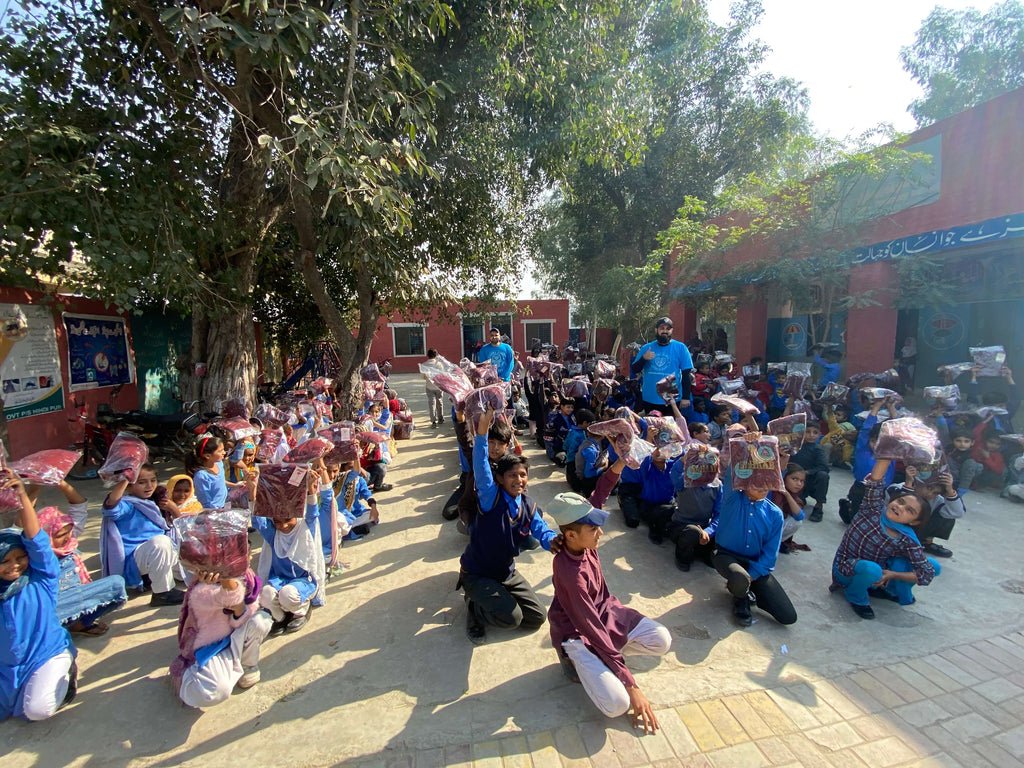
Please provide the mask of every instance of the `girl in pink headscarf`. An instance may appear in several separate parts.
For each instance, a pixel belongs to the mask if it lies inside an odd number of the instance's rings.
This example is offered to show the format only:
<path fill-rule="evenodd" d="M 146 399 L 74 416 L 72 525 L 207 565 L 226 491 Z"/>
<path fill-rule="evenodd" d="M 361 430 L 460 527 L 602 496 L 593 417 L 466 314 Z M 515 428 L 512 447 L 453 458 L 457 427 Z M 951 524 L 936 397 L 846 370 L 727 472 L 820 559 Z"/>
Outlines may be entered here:
<path fill-rule="evenodd" d="M 54 507 L 46 507 L 38 511 L 40 527 L 49 535 L 52 549 L 60 566 L 59 590 L 56 609 L 58 621 L 72 633 L 89 636 L 101 636 L 109 630 L 108 625 L 97 620 L 100 616 L 121 606 L 126 602 L 125 581 L 119 574 L 92 581 L 78 548 L 78 537 L 83 531 L 87 515 L 87 501 L 65 480 L 57 487 L 69 502 L 68 513 Z"/>

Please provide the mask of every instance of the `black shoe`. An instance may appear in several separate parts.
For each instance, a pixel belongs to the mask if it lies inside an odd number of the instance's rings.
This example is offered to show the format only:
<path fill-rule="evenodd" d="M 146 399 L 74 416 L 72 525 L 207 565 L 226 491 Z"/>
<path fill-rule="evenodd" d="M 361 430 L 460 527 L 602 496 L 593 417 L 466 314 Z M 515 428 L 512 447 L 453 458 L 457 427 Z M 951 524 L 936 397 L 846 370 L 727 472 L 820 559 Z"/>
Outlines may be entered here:
<path fill-rule="evenodd" d="M 934 555 L 937 557 L 948 558 L 952 556 L 953 552 L 947 548 L 938 544 L 932 542 L 924 545 L 924 550 L 930 554 Z"/>
<path fill-rule="evenodd" d="M 624 522 L 626 527 L 635 529 L 639 526 L 640 522 L 639 518 L 624 517 Z"/>
<path fill-rule="evenodd" d="M 823 518 L 823 511 L 822 506 L 816 505 L 812 510 L 808 518 L 812 522 L 821 522 Z"/>
<path fill-rule="evenodd" d="M 861 618 L 867 620 L 873 620 L 875 616 L 873 609 L 868 605 L 861 605 L 850 603 L 852 610 Z"/>
<path fill-rule="evenodd" d="M 481 645 L 486 639 L 486 628 L 484 624 L 477 619 L 472 603 L 467 601 L 467 619 L 466 632 L 467 636 L 474 645 Z"/>
<path fill-rule="evenodd" d="M 567 679 L 574 683 L 581 683 L 579 676 L 573 663 L 569 658 L 560 655 L 560 662 L 562 670 Z"/>
<path fill-rule="evenodd" d="M 534 536 L 530 535 L 525 540 L 521 548 L 522 552 L 523 551 L 535 550 L 541 547 L 540 542 Z"/>
<path fill-rule="evenodd" d="M 273 622 L 267 637 L 275 637 L 284 634 L 287 625 L 295 618 L 293 614 L 289 612 L 285 612 L 282 620 Z"/>
<path fill-rule="evenodd" d="M 734 599 L 733 616 L 741 626 L 747 627 L 752 625 L 753 619 L 750 610 L 750 601 L 746 598 Z"/>
<path fill-rule="evenodd" d="M 656 545 L 661 545 L 664 541 L 664 537 L 661 531 L 655 528 L 650 528 L 649 530 L 648 537 L 651 542 Z"/>
<path fill-rule="evenodd" d="M 446 506 L 442 511 L 441 515 L 443 519 L 448 521 L 453 520 L 459 517 L 458 504 L 454 505 Z"/>
<path fill-rule="evenodd" d="M 899 598 L 895 595 L 887 590 L 888 589 L 871 587 L 867 590 L 870 597 L 887 600 L 895 602 L 899 602 Z"/>
<path fill-rule="evenodd" d="M 852 513 L 850 500 L 847 498 L 841 498 L 838 503 L 840 517 L 843 522 L 848 525 L 852 522 Z"/>
<path fill-rule="evenodd" d="M 381 492 L 385 492 L 389 491 L 393 489 L 393 484 L 382 484 L 373 488 L 372 491 L 374 493 Z"/>
<path fill-rule="evenodd" d="M 371 531 L 371 524 L 362 524 L 352 528 L 351 532 L 356 534 L 358 536 L 364 536 L 368 535 Z"/>
<path fill-rule="evenodd" d="M 287 634 L 296 632 L 303 628 L 309 621 L 309 608 L 304 615 L 295 617 L 286 623 L 283 629 L 283 633 Z"/>
<path fill-rule="evenodd" d="M 691 571 L 691 563 L 676 558 L 675 562 L 677 567 L 680 571 L 687 572 Z"/>
<path fill-rule="evenodd" d="M 149 605 L 153 607 L 157 607 L 177 605 L 181 605 L 184 600 L 184 592 L 177 589 L 173 589 L 162 593 L 154 593 L 151 597 Z"/>
<path fill-rule="evenodd" d="M 57 712 L 72 703 L 77 693 L 77 683 L 78 671 L 77 662 L 73 660 L 69 672 L 68 687 L 64 698 L 57 708 Z"/>

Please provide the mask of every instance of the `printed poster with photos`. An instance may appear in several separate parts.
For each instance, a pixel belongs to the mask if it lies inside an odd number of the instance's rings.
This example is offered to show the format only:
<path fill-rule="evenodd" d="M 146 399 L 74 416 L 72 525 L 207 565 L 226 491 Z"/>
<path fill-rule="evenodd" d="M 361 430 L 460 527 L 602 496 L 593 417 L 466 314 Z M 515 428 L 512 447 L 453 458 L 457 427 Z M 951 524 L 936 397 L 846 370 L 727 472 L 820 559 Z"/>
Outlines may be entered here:
<path fill-rule="evenodd" d="M 25 304 L 0 304 L 0 381 L 5 418 L 11 420 L 64 410 L 64 399 L 57 340 L 53 315 L 48 308 Z"/>
<path fill-rule="evenodd" d="M 67 336 L 69 372 L 69 391 L 76 391 L 132 383 L 135 378 L 134 364 L 128 339 L 125 319 L 115 316 L 83 315 L 64 313 L 63 320 Z"/>

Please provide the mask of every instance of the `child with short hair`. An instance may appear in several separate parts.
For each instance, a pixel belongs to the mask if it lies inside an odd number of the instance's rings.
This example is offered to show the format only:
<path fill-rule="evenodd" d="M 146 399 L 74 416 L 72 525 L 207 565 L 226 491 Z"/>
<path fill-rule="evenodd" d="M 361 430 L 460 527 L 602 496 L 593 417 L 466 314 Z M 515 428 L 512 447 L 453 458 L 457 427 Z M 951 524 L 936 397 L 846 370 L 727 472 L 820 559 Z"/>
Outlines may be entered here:
<path fill-rule="evenodd" d="M 829 384 L 838 382 L 840 374 L 840 362 L 843 354 L 836 349 L 832 348 L 825 349 L 820 345 L 814 345 L 811 349 L 813 356 L 814 363 L 818 365 L 822 370 L 822 374 L 818 380 L 817 387 L 819 391 L 823 389 Z"/>
<path fill-rule="evenodd" d="M 710 436 L 710 443 L 713 447 L 721 449 L 724 443 L 725 437 L 725 428 L 733 423 L 733 419 L 732 410 L 730 406 L 720 403 L 714 403 L 709 412 L 710 419 L 708 425 Z"/>
<path fill-rule="evenodd" d="M 564 441 L 572 427 L 576 425 L 574 416 L 575 404 L 571 399 L 559 400 L 558 407 L 549 414 L 544 432 L 545 450 L 548 458 L 559 466 L 566 466 L 566 456 L 564 450 Z"/>
<path fill-rule="evenodd" d="M 369 526 L 379 522 L 379 514 L 376 501 L 366 480 L 361 472 L 357 461 L 353 461 L 343 466 L 337 463 L 330 463 L 326 465 L 329 481 L 332 485 L 333 494 L 336 500 L 338 513 L 342 519 L 338 520 L 337 531 L 342 534 L 344 540 L 358 541 L 370 530 Z"/>
<path fill-rule="evenodd" d="M 830 477 L 829 473 L 830 469 L 826 456 L 818 441 L 821 435 L 820 428 L 816 420 L 809 419 L 806 426 L 803 446 L 790 460 L 804 468 L 806 478 L 801 498 L 805 504 L 809 498 L 815 498 L 815 504 L 808 518 L 811 522 L 820 522 L 823 518 L 823 506 L 826 501 Z"/>
<path fill-rule="evenodd" d="M 642 461 L 640 468 L 642 483 L 641 496 L 639 506 L 640 519 L 648 524 L 649 530 L 649 540 L 658 546 L 663 543 L 669 523 L 675 511 L 674 497 L 675 491 L 671 474 L 672 466 L 675 462 L 660 447 Z"/>
<path fill-rule="evenodd" d="M 77 687 L 76 651 L 67 632 L 58 621 L 56 607 L 59 589 L 60 569 L 47 535 L 41 528 L 33 504 L 20 479 L 11 470 L 1 470 L 0 488 L 16 493 L 21 506 L 19 517 L 21 533 L 8 530 L 0 531 L 0 612 L 3 618 L 4 631 L 0 633 L 0 722 L 14 715 L 33 721 L 48 719 L 74 698 Z"/>
<path fill-rule="evenodd" d="M 175 588 L 174 570 L 178 563 L 178 554 L 169 534 L 170 529 L 160 510 L 151 498 L 157 487 L 157 477 L 154 465 L 146 463 L 140 468 L 136 482 L 130 482 L 126 477 L 116 484 L 103 502 L 100 538 L 100 553 L 104 576 L 121 575 L 127 586 L 141 593 L 145 590 L 143 577 L 148 577 L 153 591 L 150 606 L 180 605 L 185 593 Z"/>
<path fill-rule="evenodd" d="M 563 441 L 562 449 L 565 454 L 565 470 L 566 482 L 573 491 L 579 492 L 579 477 L 576 466 L 576 456 L 579 449 L 587 437 L 587 428 L 597 420 L 594 412 L 587 408 L 580 408 L 574 412 L 575 422 L 569 429 Z"/>
<path fill-rule="evenodd" d="M 685 461 L 677 460 L 669 471 L 675 491 L 675 507 L 667 528 L 666 535 L 675 545 L 675 563 L 678 569 L 684 572 L 690 571 L 692 564 L 698 557 L 711 567 L 715 546 L 714 536 L 722 497 L 722 485 L 719 478 L 704 487 L 685 487 Z M 691 433 L 691 437 L 706 443 L 700 436 Z M 709 434 L 705 425 L 698 425 L 704 428 L 702 433 L 705 437 Z"/>
<path fill-rule="evenodd" d="M 827 430 L 820 442 L 830 464 L 842 469 L 851 469 L 857 435 L 857 430 L 849 421 L 849 409 L 843 404 L 832 405 L 828 404 L 823 409 Z"/>
<path fill-rule="evenodd" d="M 970 490 L 975 479 L 983 470 L 983 465 L 974 459 L 971 454 L 974 443 L 973 433 L 966 429 L 955 428 L 951 436 L 951 445 L 947 450 L 947 460 L 949 471 L 952 476 L 955 487 L 963 491 Z"/>
<path fill-rule="evenodd" d="M 608 454 L 603 450 L 604 438 L 587 431 L 585 439 L 579 448 L 574 459 L 575 471 L 578 483 L 576 491 L 588 497 L 595 489 L 602 473 L 608 465 Z"/>
<path fill-rule="evenodd" d="M 514 431 L 504 420 L 494 419 L 488 428 L 486 441 L 488 463 L 493 474 L 496 470 L 498 461 L 510 453 L 514 440 Z M 469 536 L 469 527 L 479 511 L 479 500 L 475 484 L 475 474 L 471 467 L 467 479 L 466 489 L 459 501 L 458 508 L 459 521 L 457 525 L 458 532 Z M 470 447 L 470 459 L 472 462 L 472 449 L 477 441 L 475 437 Z"/>
<path fill-rule="evenodd" d="M 865 492 L 859 513 L 844 533 L 833 562 L 833 581 L 829 591 L 844 590 L 844 594 L 854 612 L 863 619 L 874 619 L 875 615 L 869 603 L 869 596 L 904 601 L 908 595 L 894 590 L 894 582 L 925 586 L 940 572 L 937 562 L 926 556 L 913 526 L 927 526 L 930 519 L 931 504 L 913 490 L 905 489 L 887 501 L 885 477 L 890 467 L 890 459 L 877 459 L 870 473 L 863 480 Z"/>
<path fill-rule="evenodd" d="M 696 440 L 705 444 L 710 444 L 711 438 L 710 431 L 706 422 L 688 421 L 688 431 L 692 439 Z"/>
<path fill-rule="evenodd" d="M 460 560 L 460 579 L 467 605 L 467 635 L 474 644 L 482 643 L 486 636 L 486 625 L 534 630 L 543 625 L 545 613 L 531 587 L 515 567 L 515 559 L 531 534 L 546 550 L 551 551 L 556 535 L 541 517 L 533 500 L 525 494 L 529 475 L 529 460 L 526 456 L 506 455 L 499 460 L 493 474 L 488 459 L 488 446 L 485 440 L 494 418 L 494 410 L 490 406 L 478 422 L 473 452 L 474 477 L 480 508 L 469 529 L 470 540 Z"/>
<path fill-rule="evenodd" d="M 608 514 L 577 494 L 564 493 L 556 496 L 548 510 L 564 536 L 564 548 L 554 557 L 552 578 L 555 595 L 548 613 L 552 643 L 568 676 L 579 681 L 590 699 L 607 717 L 619 717 L 632 709 L 633 725 L 652 733 L 659 727 L 656 715 L 623 660 L 624 651 L 662 657 L 671 647 L 671 635 L 664 626 L 621 604 L 609 591 L 605 582 L 597 549 Z M 606 482 L 605 501 L 614 482 Z"/>

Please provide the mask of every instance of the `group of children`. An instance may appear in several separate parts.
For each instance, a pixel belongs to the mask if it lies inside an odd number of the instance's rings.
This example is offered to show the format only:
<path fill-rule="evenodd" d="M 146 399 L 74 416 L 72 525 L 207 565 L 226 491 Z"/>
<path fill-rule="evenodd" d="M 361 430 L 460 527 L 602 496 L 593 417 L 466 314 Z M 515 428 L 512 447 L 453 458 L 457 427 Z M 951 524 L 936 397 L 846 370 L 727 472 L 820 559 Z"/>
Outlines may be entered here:
<path fill-rule="evenodd" d="M 284 424 L 267 430 L 258 419 L 251 420 L 258 435 L 242 434 L 218 426 L 197 438 L 185 472 L 159 485 L 156 467 L 146 462 L 114 481 L 101 505 L 100 538 L 101 577 L 93 580 L 77 547 L 87 519 L 87 501 L 65 478 L 55 487 L 67 500 L 66 512 L 50 506 L 35 512 L 40 486 L 28 486 L 9 468 L 0 472 L 0 493 L 18 513 L 18 527 L 0 531 L 0 610 L 4 616 L 0 642 L 0 718 L 46 719 L 74 698 L 77 685 L 76 651 L 70 635 L 100 636 L 110 629 L 100 618 L 132 598 L 149 593 L 151 607 L 180 606 L 178 656 L 171 665 L 171 678 L 180 700 L 193 708 L 210 706 L 225 700 L 235 687 L 248 688 L 259 682 L 259 648 L 266 637 L 298 631 L 307 623 L 312 609 L 323 604 L 328 579 L 343 569 L 338 557 L 340 541 L 360 539 L 380 521 L 375 493 L 387 491 L 381 457 L 365 448 L 373 445 L 391 460 L 396 453 L 389 429 L 403 404 L 387 389 L 381 400 L 368 401 L 354 425 L 353 452 L 326 451 L 331 444 L 321 438 L 310 461 L 282 462 L 325 426 L 324 409 L 273 410 Z M 225 550 L 223 568 L 186 570 L 181 524 L 206 509 L 232 515 L 241 540 Z M 306 489 L 303 515 L 266 517 L 254 508 L 261 470 L 283 472 Z M 263 541 L 256 569 L 249 568 L 247 536 L 257 531 Z M 302 403 L 324 402 L 311 392 Z M 256 463 L 259 448 L 266 463 Z"/>

